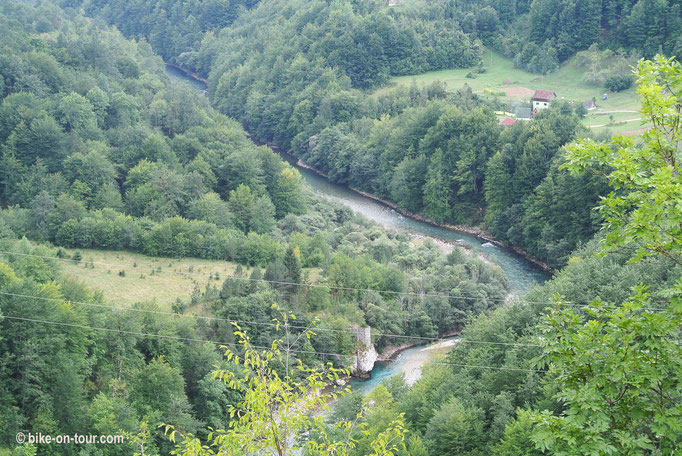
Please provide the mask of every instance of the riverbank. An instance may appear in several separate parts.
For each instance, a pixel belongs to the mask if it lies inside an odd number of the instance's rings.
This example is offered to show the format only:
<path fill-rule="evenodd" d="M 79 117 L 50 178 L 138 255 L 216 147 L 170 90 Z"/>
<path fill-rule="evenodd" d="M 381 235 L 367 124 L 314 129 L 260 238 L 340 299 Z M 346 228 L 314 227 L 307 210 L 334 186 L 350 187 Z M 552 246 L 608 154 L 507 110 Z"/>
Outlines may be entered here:
<path fill-rule="evenodd" d="M 405 343 L 398 345 L 387 345 L 377 359 L 378 362 L 383 362 L 390 361 L 403 351 L 416 346 L 419 344 L 413 343 Z"/>
<path fill-rule="evenodd" d="M 206 85 L 208 84 L 208 80 L 204 78 L 201 77 L 195 73 L 189 70 L 172 63 L 164 62 L 166 66 L 173 68 L 189 77 L 189 78 L 202 83 Z"/>
<path fill-rule="evenodd" d="M 383 356 L 392 355 L 383 362 L 378 362 L 370 380 L 360 381 L 355 380 L 352 382 L 353 388 L 358 389 L 366 394 L 383 381 L 396 375 L 402 375 L 408 385 L 414 384 L 421 376 L 422 369 L 429 364 L 445 356 L 459 340 L 456 336 L 429 343 L 408 343 L 387 347 L 383 352 Z"/>
<path fill-rule="evenodd" d="M 410 244 L 413 246 L 420 245 L 427 241 L 431 242 L 442 251 L 446 255 L 450 253 L 457 247 L 467 249 L 470 247 L 463 243 L 453 242 L 448 242 L 435 238 L 419 234 L 411 234 L 411 240 Z"/>
<path fill-rule="evenodd" d="M 451 331 L 437 337 L 442 340 L 440 340 L 436 343 L 429 344 L 428 342 L 408 342 L 397 345 L 386 345 L 378 357 L 376 361 L 383 362 L 394 360 L 399 354 L 408 349 L 422 346 L 426 348 L 437 345 L 441 343 L 451 341 L 457 339 L 451 339 L 456 336 L 459 336 L 460 332 L 458 331 Z"/>
<path fill-rule="evenodd" d="M 456 232 L 469 234 L 496 246 L 510 250 L 537 266 L 546 272 L 551 274 L 555 272 L 549 265 L 534 257 L 524 250 L 517 246 L 511 245 L 496 239 L 491 235 L 479 227 L 471 227 L 460 225 L 456 225 L 441 223 L 419 214 L 408 211 L 398 206 L 397 204 L 351 186 L 345 186 L 349 189 L 365 197 L 380 203 L 394 210 L 399 214 L 409 218 L 441 228 Z M 321 171 L 305 163 L 302 159 L 298 158 L 296 162 L 296 166 L 309 170 L 320 176 L 328 179 L 327 175 Z M 263 143 L 279 153 L 284 153 L 296 159 L 287 152 L 275 145 Z"/>

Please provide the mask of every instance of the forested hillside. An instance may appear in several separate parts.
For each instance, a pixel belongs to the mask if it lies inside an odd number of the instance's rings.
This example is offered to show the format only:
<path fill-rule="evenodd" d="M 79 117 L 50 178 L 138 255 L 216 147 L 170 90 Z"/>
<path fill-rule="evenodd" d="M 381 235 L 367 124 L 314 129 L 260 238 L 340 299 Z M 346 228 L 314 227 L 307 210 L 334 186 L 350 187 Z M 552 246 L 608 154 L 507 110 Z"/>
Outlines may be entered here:
<path fill-rule="evenodd" d="M 681 179 L 682 65 L 669 55 L 680 50 L 680 2 L 673 0 L 463 3 L 449 0 L 396 2 L 335 0 L 187 1 L 56 0 L 0 3 L 0 456 L 216 455 L 395 456 L 675 455 L 682 452 L 682 183 Z M 637 84 L 643 118 L 652 128 L 635 137 L 597 137 L 581 126 L 582 107 L 558 99 L 528 122 L 503 127 L 494 112 L 501 107 L 465 88 L 449 93 L 443 84 L 385 88 L 388 77 L 460 66 L 480 74 L 485 47 L 501 49 L 523 68 L 542 73 L 593 44 L 579 59 L 609 58 L 598 78 L 616 75 Z M 312 192 L 299 173 L 268 147 L 254 145 L 246 131 L 262 142 L 275 143 L 339 183 L 366 191 L 439 223 L 478 226 L 558 269 L 552 281 L 513 297 L 505 271 L 474 251 L 439 244 L 379 226 Z M 382 382 L 367 395 L 342 390 L 354 354 L 373 352 L 355 337 L 357 328 L 368 326 L 377 351 L 458 334 L 451 350 L 431 364 L 413 386 L 397 375 Z M 204 286 L 170 301 L 151 297 L 129 306 L 78 280 L 103 265 L 117 281 L 148 274 L 209 275 Z M 123 445 L 21 443 L 18 433 L 125 435 Z M 153 270 L 97 264 L 79 249 L 99 249 L 122 257 L 134 253 L 160 262 Z M 208 78 L 208 97 L 166 77 L 164 59 Z M 208 259 L 235 273 L 172 269 L 174 260 Z M 642 55 L 634 74 L 624 74 L 624 64 Z"/>
<path fill-rule="evenodd" d="M 377 454 L 375 436 L 395 442 L 390 454 L 429 455 L 499 455 L 510 456 L 556 454 L 636 455 L 679 454 L 682 445 L 681 408 L 682 351 L 679 342 L 681 324 L 682 254 L 680 247 L 680 171 L 679 167 L 682 65 L 661 56 L 638 65 L 639 92 L 644 98 L 642 111 L 657 127 L 634 139 L 617 138 L 610 142 L 574 141 L 567 147 L 564 167 L 577 177 L 587 172 L 600 173 L 616 191 L 605 195 L 598 209 L 605 220 L 604 232 L 573 254 L 566 267 L 551 281 L 514 303 L 470 320 L 459 341 L 442 362 L 433 363 L 420 381 L 409 389 L 400 378 L 392 377 L 364 398 L 354 393 L 340 400 L 326 426 L 313 426 L 316 440 L 328 445 L 329 434 L 344 439 L 347 420 L 360 420 L 365 427 L 354 433 L 355 441 L 347 455 Z M 231 437 L 240 436 L 255 422 L 248 416 L 227 433 Z M 210 441 L 228 451 L 239 447 L 236 442 Z M 191 437 L 180 446 L 187 453 L 199 443 Z M 256 414 L 256 402 L 246 404 Z"/>
<path fill-rule="evenodd" d="M 66 0 L 58 2 L 64 7 L 73 7 L 82 6 L 87 13 L 97 12 L 109 22 L 117 26 L 124 34 L 138 38 L 145 38 L 166 61 L 176 61 L 186 65 L 191 55 L 192 51 L 196 51 L 204 35 L 209 32 L 215 32 L 233 23 L 240 13 L 257 5 L 259 0 L 197 0 L 177 2 L 167 0 L 150 2 L 142 0 L 115 2 L 102 1 L 82 2 L 78 0 Z"/>
<path fill-rule="evenodd" d="M 426 88 L 395 89 L 372 97 L 359 90 L 385 82 L 389 75 L 418 73 L 426 70 L 479 65 L 482 46 L 475 32 L 463 33 L 453 4 L 413 4 L 388 9 L 381 3 L 290 1 L 266 2 L 240 16 L 232 26 L 206 36 L 198 50 L 186 54 L 181 64 L 209 77 L 209 93 L 216 108 L 237 119 L 260 140 L 274 142 L 328 175 L 332 181 L 362 189 L 440 223 L 481 225 L 498 238 L 520 247 L 552 267 L 562 267 L 572 249 L 592 236 L 600 222 L 588 210 L 606 188 L 604 181 L 595 176 L 576 179 L 558 170 L 561 146 L 584 134 L 572 105 L 557 106 L 533 123 L 504 130 L 498 126 L 491 107 L 466 89 L 450 95 L 438 83 Z"/>
<path fill-rule="evenodd" d="M 444 96 L 436 86 L 421 95 L 416 88 L 407 93 L 369 97 L 357 90 L 384 84 L 389 75 L 404 75 L 445 68 L 472 67 L 472 73 L 484 71 L 483 44 L 514 58 L 517 67 L 540 73 L 551 71 L 577 52 L 596 44 L 618 51 L 600 55 L 599 59 L 630 61 L 638 56 L 651 57 L 658 51 L 674 56 L 682 51 L 682 12 L 678 3 L 646 0 L 600 4 L 588 1 L 476 2 L 472 3 L 407 1 L 390 7 L 383 2 L 333 2 L 285 0 L 265 2 L 252 11 L 241 14 L 231 27 L 205 34 L 181 50 L 168 53 L 173 37 L 155 45 L 159 53 L 209 78 L 213 103 L 218 109 L 235 118 L 262 141 L 273 141 L 328 174 L 336 182 L 353 185 L 442 223 L 482 224 L 497 237 L 520 247 L 555 268 L 563 265 L 571 250 L 594 234 L 597 222 L 580 210 L 591 205 L 603 188 L 601 181 L 575 182 L 551 169 L 554 152 L 577 134 L 577 122 L 561 119 L 561 132 L 528 133 L 521 135 L 542 144 L 542 158 L 515 139 L 499 136 L 490 113 L 477 132 L 452 132 L 461 145 L 438 143 L 425 136 L 441 115 L 435 107 L 422 114 L 404 108 L 428 105 L 432 98 Z M 165 10 L 154 1 L 156 15 L 150 22 L 145 15 L 126 15 L 125 24 L 111 12 L 126 10 L 115 2 L 84 3 L 86 10 L 121 25 L 129 34 L 153 39 L 148 25 L 165 19 Z M 612 65 L 595 76 L 602 85 L 627 88 L 633 82 L 626 65 Z M 531 175 L 513 189 L 498 186 L 499 178 L 517 170 Z M 472 135 L 486 135 L 486 145 L 472 152 L 465 147 Z M 477 103 L 466 95 L 454 103 L 467 115 Z M 406 138 L 403 128 L 409 129 L 416 116 L 421 124 Z M 546 200 L 547 192 L 558 193 L 553 208 Z M 513 204 L 493 196 L 513 194 Z M 530 168 L 516 157 L 522 154 L 533 163 Z M 192 6 L 187 5 L 186 15 L 193 14 Z M 575 189 L 589 188 L 578 196 Z"/>
<path fill-rule="evenodd" d="M 0 106 L 0 202 L 0 359 L 0 448 L 13 447 L 17 428 L 37 432 L 139 433 L 148 453 L 168 454 L 172 444 L 153 429 L 161 421 L 204 436 L 206 427 L 219 425 L 240 396 L 211 381 L 211 370 L 222 359 L 215 343 L 235 343 L 229 321 L 240 320 L 256 346 L 268 346 L 279 337 L 271 321 L 283 312 L 295 311 L 299 319 L 287 336 L 298 341 L 315 319 L 317 336 L 296 346 L 310 368 L 328 361 L 345 368 L 356 346 L 350 325 L 374 327 L 376 349 L 402 342 L 400 335 L 430 337 L 460 329 L 470 316 L 498 306 L 507 296 L 507 280 L 501 270 L 457 249 L 447 256 L 432 243 L 414 243 L 407 234 L 387 231 L 310 192 L 298 173 L 269 149 L 252 144 L 239 124 L 212 109 L 198 92 L 167 80 L 162 61 L 147 44 L 128 41 L 120 33 L 77 15 L 72 17 L 47 3 L 37 7 L 10 2 L 0 6 L 0 22 L 4 38 L 0 52 L 1 97 Z M 80 265 L 83 275 L 96 266 L 77 251 L 72 256 L 60 247 L 132 251 L 159 257 L 195 257 L 239 263 L 234 276 L 217 278 L 193 296 L 179 296 L 175 302 L 141 302 L 128 309 L 61 273 L 63 262 Z M 98 448 L 66 445 L 41 447 L 38 454 L 131 454 L 133 446 Z"/>
<path fill-rule="evenodd" d="M 339 68 L 349 77 L 354 87 L 363 88 L 374 87 L 387 81 L 389 75 L 414 73 L 453 67 L 467 67 L 478 63 L 482 50 L 481 42 L 462 31 L 457 22 L 443 21 L 446 16 L 437 7 L 405 17 L 395 17 L 385 14 L 383 2 L 373 0 L 366 2 L 267 2 L 254 10 L 246 21 L 237 20 L 232 13 L 237 2 L 192 2 L 172 5 L 169 9 L 164 2 L 145 2 L 146 8 L 130 6 L 129 2 L 104 1 L 100 2 L 80 2 L 87 13 L 99 15 L 119 26 L 124 33 L 147 38 L 164 57 L 206 75 L 211 70 L 216 53 L 224 54 L 222 47 L 216 47 L 215 39 L 223 34 L 220 21 L 226 16 L 235 21 L 231 35 L 247 48 L 233 41 L 230 46 L 240 50 L 233 58 L 248 58 L 251 45 L 284 48 L 289 48 L 282 57 L 286 61 L 300 53 L 319 68 Z M 196 16 L 213 17 L 211 24 L 197 23 Z M 257 2 L 244 2 L 244 7 L 250 7 Z M 75 2 L 63 2 L 68 6 Z"/>
<path fill-rule="evenodd" d="M 610 143 L 574 142 L 568 149 L 568 167 L 575 172 L 604 172 L 618 192 L 606 195 L 599 209 L 606 219 L 605 232 L 574 253 L 567 266 L 543 287 L 532 291 L 520 302 L 476 319 L 465 329 L 464 338 L 481 342 L 457 344 L 447 357 L 454 367 L 434 366 L 412 389 L 399 395 L 395 412 L 404 411 L 406 420 L 422 433 L 429 454 L 467 454 L 526 455 L 559 454 L 679 454 L 682 445 L 679 413 L 682 352 L 679 346 L 680 324 L 680 270 L 679 225 L 667 223 L 680 215 L 672 206 L 680 197 L 677 158 L 680 150 L 679 122 L 682 66 L 660 57 L 654 62 L 640 63 L 638 74 L 644 98 L 643 113 L 659 117 L 658 127 L 634 141 L 619 138 Z"/>
<path fill-rule="evenodd" d="M 429 70 L 475 64 L 481 59 L 480 46 L 463 60 L 461 52 L 477 40 L 513 58 L 517 66 L 538 73 L 548 73 L 577 52 L 596 44 L 650 58 L 658 52 L 678 56 L 682 50 L 682 5 L 677 0 L 611 0 L 604 2 L 585 0 L 574 2 L 550 0 L 475 1 L 471 2 L 408 0 L 395 2 L 395 6 L 387 6 L 388 1 L 351 1 L 343 14 L 326 24 L 336 28 L 317 28 L 320 12 L 328 5 L 334 9 L 340 5 L 320 3 L 306 14 L 306 24 L 315 25 L 304 32 L 309 40 L 319 33 L 326 37 L 321 42 L 303 43 L 305 53 L 312 52 L 345 70 L 358 87 L 381 82 L 386 75 L 414 74 Z M 220 28 L 234 22 L 240 13 L 255 6 L 257 1 L 196 1 L 170 5 L 165 1 L 138 2 L 61 0 L 63 6 L 83 6 L 88 13 L 100 14 L 128 34 L 147 37 L 164 57 L 208 73 L 207 63 L 198 51 L 202 40 L 209 45 Z M 309 2 L 278 1 L 271 13 L 261 15 L 262 20 L 274 25 L 302 8 L 307 9 Z M 333 42 L 355 45 L 353 52 L 347 47 L 336 47 Z M 373 76 L 369 72 L 370 68 L 377 70 Z M 301 25 L 296 31 L 305 31 Z"/>

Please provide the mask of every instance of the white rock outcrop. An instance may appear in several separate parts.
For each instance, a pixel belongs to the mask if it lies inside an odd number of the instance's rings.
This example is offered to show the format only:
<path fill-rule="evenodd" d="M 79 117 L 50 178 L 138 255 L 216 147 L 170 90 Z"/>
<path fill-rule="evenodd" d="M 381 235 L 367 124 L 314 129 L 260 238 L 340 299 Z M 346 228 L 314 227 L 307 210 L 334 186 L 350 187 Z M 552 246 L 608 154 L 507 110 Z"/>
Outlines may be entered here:
<path fill-rule="evenodd" d="M 356 335 L 357 341 L 356 355 L 354 361 L 352 374 L 357 377 L 364 378 L 369 378 L 374 365 L 378 358 L 378 354 L 373 345 L 371 339 L 371 327 L 366 327 L 364 328 L 352 328 L 352 332 Z"/>

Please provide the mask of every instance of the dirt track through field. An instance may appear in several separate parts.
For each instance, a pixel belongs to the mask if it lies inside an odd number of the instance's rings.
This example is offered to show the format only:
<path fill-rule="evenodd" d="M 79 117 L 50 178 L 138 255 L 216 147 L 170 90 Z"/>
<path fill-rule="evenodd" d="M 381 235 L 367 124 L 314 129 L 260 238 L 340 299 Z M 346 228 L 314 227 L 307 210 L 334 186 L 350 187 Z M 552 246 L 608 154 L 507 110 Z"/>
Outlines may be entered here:
<path fill-rule="evenodd" d="M 506 96 L 514 98 L 522 98 L 532 96 L 535 92 L 534 90 L 523 87 L 518 86 L 516 87 L 506 87 L 499 89 L 505 92 Z"/>
<path fill-rule="evenodd" d="M 591 128 L 595 128 L 606 127 L 616 125 L 607 123 L 606 124 L 594 125 L 589 125 L 586 127 Z M 618 122 L 619 123 L 625 123 L 637 121 L 641 120 L 641 118 L 637 118 L 633 119 L 629 119 Z"/>

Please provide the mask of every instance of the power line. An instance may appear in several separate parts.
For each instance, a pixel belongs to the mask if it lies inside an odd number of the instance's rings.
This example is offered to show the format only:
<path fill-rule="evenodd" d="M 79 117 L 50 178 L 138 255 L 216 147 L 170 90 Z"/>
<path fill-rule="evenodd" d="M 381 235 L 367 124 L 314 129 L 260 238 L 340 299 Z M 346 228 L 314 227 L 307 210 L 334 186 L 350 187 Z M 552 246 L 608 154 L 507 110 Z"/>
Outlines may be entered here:
<path fill-rule="evenodd" d="M 547 371 L 535 369 L 518 368 L 504 367 L 488 366 L 480 365 L 475 365 L 459 364 L 435 361 L 428 364 L 434 364 L 452 366 L 467 368 L 477 368 L 493 370 L 519 371 L 524 372 L 543 373 Z"/>
<path fill-rule="evenodd" d="M 210 343 L 223 346 L 241 347 L 241 345 L 228 342 L 215 341 L 204 339 L 190 338 L 178 336 L 155 334 L 119 329 L 97 327 L 72 323 L 60 322 L 5 315 L 0 315 L 0 320 L 5 319 L 10 319 L 24 321 L 47 324 L 93 330 L 103 331 L 116 333 L 142 336 L 176 340 L 188 342 L 197 342 Z M 290 351 L 301 353 L 317 354 L 321 355 L 347 357 L 353 355 L 334 353 L 329 353 L 305 350 L 290 349 Z M 250 347 L 260 349 L 268 350 L 272 347 L 261 346 L 249 344 Z"/>
<path fill-rule="evenodd" d="M 258 322 L 246 320 L 237 320 L 215 317 L 210 317 L 195 315 L 177 314 L 170 312 L 147 309 L 141 309 L 126 307 L 109 306 L 97 303 L 90 303 L 75 301 L 66 301 L 62 299 L 12 293 L 4 292 L 0 292 L 0 295 L 54 302 L 67 302 L 74 304 L 108 309 L 111 310 L 130 311 L 143 313 L 147 313 L 179 317 L 203 319 L 211 321 L 222 321 L 232 323 L 252 324 L 259 326 L 277 327 L 277 323 Z M 487 345 L 527 347 L 542 347 L 538 344 L 489 341 L 480 341 L 461 338 L 457 338 L 456 343 L 465 343 Z M 434 338 L 383 333 L 374 333 L 373 335 L 434 342 L 443 340 L 443 338 Z M 351 330 L 342 330 L 330 328 L 314 328 L 305 326 L 289 325 L 290 328 L 297 329 L 310 330 L 314 332 L 329 332 L 353 334 Z M 329 353 L 306 351 L 300 351 L 303 353 L 310 353 L 327 355 L 332 356 L 349 356 L 336 353 Z M 201 339 L 187 339 L 188 340 L 212 342 L 220 345 L 221 342 L 209 341 Z M 185 339 L 176 337 L 159 335 L 159 337 L 165 337 L 185 340 Z M 132 333 L 140 335 L 150 335 L 145 333 Z M 103 330 L 118 331 L 105 328 L 100 328 Z M 65 323 L 54 323 L 58 324 L 69 325 Z M 264 349 L 265 347 L 255 347 Z"/>
<path fill-rule="evenodd" d="M 188 342 L 199 342 L 210 343 L 223 346 L 241 347 L 241 345 L 232 343 L 212 341 L 211 340 L 191 338 L 167 335 L 146 333 L 119 329 L 96 327 L 71 323 L 59 322 L 21 317 L 2 315 L 0 319 L 8 319 L 61 326 L 103 331 L 116 333 L 176 340 Z M 540 373 L 545 371 L 540 370 L 520 368 L 461 364 L 442 362 L 432 362 L 432 364 L 446 365 L 467 368 L 477 368 L 495 370 L 520 371 Z M 290 349 L 291 352 L 343 357 L 353 356 L 344 354 Z M 270 347 L 259 346 L 248 344 L 252 348 L 269 350 Z"/>
<path fill-rule="evenodd" d="M 209 321 L 220 321 L 232 323 L 250 324 L 260 326 L 276 327 L 278 323 L 272 323 L 230 319 L 197 315 L 179 314 L 165 311 L 116 306 L 111 306 L 103 304 L 77 301 L 67 301 L 72 304 L 115 310 L 154 314 L 178 317 L 201 319 Z M 465 339 L 458 339 L 458 342 L 466 343 L 514 346 L 538 347 L 541 345 L 519 343 L 486 341 L 477 341 Z M 443 340 L 443 337 L 428 337 L 393 334 L 377 332 L 372 335 L 376 336 L 380 336 L 428 341 L 438 341 Z M 53 302 L 65 302 L 65 299 L 52 298 L 14 293 L 4 292 L 0 291 L 0 295 L 22 298 Z M 328 332 L 354 334 L 351 330 L 345 330 L 330 328 L 313 328 L 305 326 L 295 325 L 289 325 L 290 328 L 308 330 L 315 332 Z"/>
<path fill-rule="evenodd" d="M 323 288 L 331 290 L 356 291 L 368 292 L 369 291 L 399 295 L 421 297 L 433 297 L 450 298 L 468 300 L 482 300 L 506 303 L 508 298 L 485 298 L 455 295 L 438 293 L 399 292 L 391 290 L 382 290 L 335 286 L 323 284 L 312 284 L 261 279 L 233 276 L 227 275 L 226 279 L 266 283 L 313 288 Z M 0 250 L 0 254 L 15 255 L 53 260 L 72 261 L 71 259 L 31 254 L 18 253 Z M 520 303 L 553 306 L 556 302 L 540 301 L 530 301 L 514 297 L 514 301 Z M 189 276 L 194 276 L 209 277 L 211 274 L 195 272 L 171 271 L 166 271 L 172 273 Z M 569 307 L 580 308 L 586 308 L 591 306 L 585 304 L 573 303 L 569 301 L 561 301 L 562 305 Z M 91 261 L 90 264 L 95 264 L 120 268 L 126 265 L 98 262 Z M 668 308 L 662 307 L 641 307 L 640 310 L 657 311 L 664 311 Z"/>
<path fill-rule="evenodd" d="M 243 281 L 269 283 L 279 285 L 304 287 L 313 288 L 322 288 L 332 290 L 350 291 L 371 292 L 369 291 L 405 296 L 428 297 L 455 298 L 469 300 L 481 300 L 484 298 L 478 297 L 461 296 L 438 293 L 428 293 L 402 292 L 391 290 L 383 290 L 377 289 L 336 286 L 324 284 L 313 284 L 294 282 L 259 279 L 247 277 L 231 276 L 229 275 L 224 278 L 229 279 Z M 63 258 L 5 251 L 0 250 L 0 252 L 9 255 L 15 255 L 40 258 L 44 259 L 66 261 L 74 261 L 68 258 Z M 192 276 L 209 277 L 211 274 L 196 272 L 172 271 L 168 270 L 167 272 L 188 276 Z M 120 264 L 99 262 L 91 261 L 86 263 L 117 268 L 122 268 L 127 266 Z M 485 298 L 486 300 L 496 302 L 506 302 L 506 299 L 494 298 Z"/>

